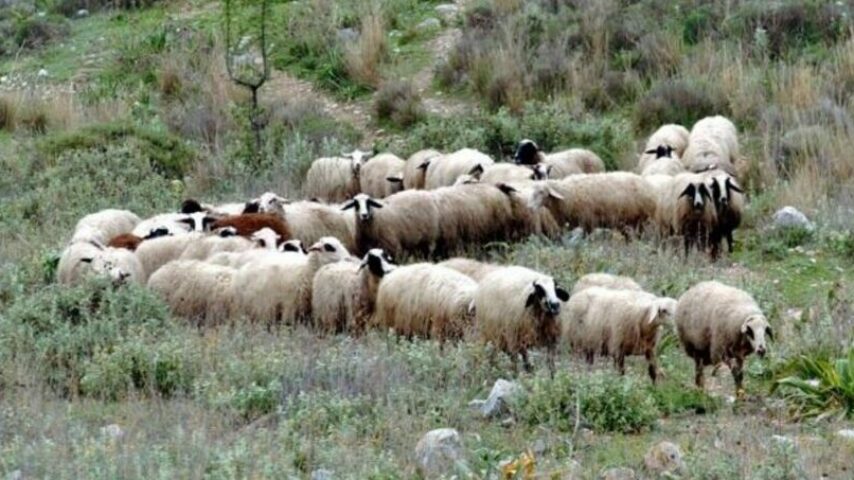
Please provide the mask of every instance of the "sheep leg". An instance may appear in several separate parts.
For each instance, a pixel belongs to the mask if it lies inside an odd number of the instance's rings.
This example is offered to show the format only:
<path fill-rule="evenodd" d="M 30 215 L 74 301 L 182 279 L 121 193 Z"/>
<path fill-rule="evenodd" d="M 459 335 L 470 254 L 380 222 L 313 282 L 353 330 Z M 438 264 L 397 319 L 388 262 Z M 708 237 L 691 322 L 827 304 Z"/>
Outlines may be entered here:
<path fill-rule="evenodd" d="M 625 375 L 626 370 L 625 367 L 625 355 L 621 353 L 615 357 L 615 365 L 621 375 Z"/>
<path fill-rule="evenodd" d="M 556 355 L 554 346 L 548 349 L 548 366 L 550 374 L 550 378 L 554 378 L 555 373 L 556 369 Z"/>
<path fill-rule="evenodd" d="M 653 384 L 657 382 L 658 373 L 657 364 L 657 359 L 653 350 L 648 350 L 645 352 L 645 356 L 648 363 L 648 373 L 650 377 Z"/>
<path fill-rule="evenodd" d="M 734 379 L 736 390 L 736 397 L 740 399 L 744 397 L 743 380 L 743 359 L 736 358 L 733 363 L 731 367 L 731 372 Z"/>
<path fill-rule="evenodd" d="M 726 235 L 726 239 L 728 246 L 729 253 L 733 253 L 734 249 L 734 242 L 732 232 L 727 232 Z"/>
<path fill-rule="evenodd" d="M 523 363 L 523 367 L 525 371 L 529 373 L 533 371 L 533 368 L 529 360 L 527 349 L 522 349 L 520 353 Z"/>
<path fill-rule="evenodd" d="M 704 388 L 704 383 L 703 370 L 704 366 L 701 358 L 695 358 L 695 386 L 701 390 L 705 389 Z"/>
<path fill-rule="evenodd" d="M 586 353 L 586 361 L 588 365 L 593 365 L 594 363 L 595 358 L 595 354 L 592 350 L 588 350 Z"/>

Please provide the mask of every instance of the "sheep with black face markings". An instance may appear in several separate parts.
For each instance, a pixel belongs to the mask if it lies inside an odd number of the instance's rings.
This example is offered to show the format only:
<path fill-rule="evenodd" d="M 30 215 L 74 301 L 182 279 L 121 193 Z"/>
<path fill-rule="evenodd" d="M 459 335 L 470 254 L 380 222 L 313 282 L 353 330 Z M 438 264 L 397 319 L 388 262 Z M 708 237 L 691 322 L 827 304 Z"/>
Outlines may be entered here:
<path fill-rule="evenodd" d="M 472 175 L 494 164 L 494 160 L 487 155 L 476 150 L 466 148 L 431 160 L 426 170 L 425 189 L 436 189 L 441 187 L 454 185 L 459 177 L 467 174 Z"/>
<path fill-rule="evenodd" d="M 525 139 L 519 142 L 514 157 L 514 162 L 519 165 L 529 165 L 544 164 L 550 167 L 549 177 L 555 179 L 565 178 L 571 175 L 587 173 L 600 173 L 605 171 L 605 165 L 601 158 L 593 152 L 587 149 L 575 148 L 548 154 L 543 153 L 539 146 L 533 140 Z"/>
<path fill-rule="evenodd" d="M 676 175 L 686 171 L 680 159 L 673 152 L 672 147 L 666 146 L 659 146 L 654 150 L 646 151 L 643 155 L 655 155 L 651 160 L 646 162 L 645 166 L 641 167 L 642 176 L 661 175 Z M 643 158 L 641 164 L 644 165 Z"/>
<path fill-rule="evenodd" d="M 382 153 L 372 158 L 361 167 L 360 180 L 360 191 L 374 198 L 385 198 L 404 189 L 403 181 L 404 177 L 405 162 L 394 154 L 388 153 Z"/>
<path fill-rule="evenodd" d="M 474 303 L 477 328 L 482 341 L 493 344 L 515 360 L 517 355 L 521 356 L 525 368 L 530 370 L 531 366 L 528 357 L 529 348 L 545 347 L 549 354 L 549 366 L 553 373 L 555 348 L 560 334 L 560 319 L 561 303 L 569 300 L 569 294 L 562 288 L 557 285 L 552 277 L 526 268 L 513 266 L 498 270 L 484 277 L 479 284 Z"/>
<path fill-rule="evenodd" d="M 432 161 L 441 157 L 443 155 L 438 150 L 426 149 L 414 153 L 406 160 L 403 172 L 403 179 L 404 189 L 408 190 L 413 189 L 425 189 L 426 171 Z"/>
<path fill-rule="evenodd" d="M 307 173 L 303 189 L 307 198 L 316 199 L 328 202 L 341 202 L 360 192 L 360 180 L 361 168 L 370 156 L 370 152 L 362 151 L 358 149 L 341 157 L 327 157 L 315 159 Z"/>
<path fill-rule="evenodd" d="M 415 253 L 426 257 L 432 254 L 435 249 L 439 235 L 439 213 L 431 192 L 425 191 L 414 190 L 400 192 L 381 201 L 360 193 L 343 205 L 342 210 L 353 210 L 356 224 L 355 240 L 357 254 L 363 254 L 372 248 L 381 248 L 394 258 L 406 253 Z"/>
<path fill-rule="evenodd" d="M 398 268 L 384 276 L 377 293 L 374 319 L 374 323 L 381 328 L 393 330 L 396 334 L 410 338 L 417 337 L 435 339 L 443 343 L 447 340 L 461 338 L 465 330 L 471 323 L 471 307 L 478 284 L 469 277 L 449 268 L 427 263 L 418 263 Z"/>
<path fill-rule="evenodd" d="M 592 364 L 596 354 L 606 355 L 612 357 L 621 375 L 625 373 L 625 357 L 632 355 L 644 355 L 648 364 L 648 373 L 653 383 L 657 381 L 658 371 L 655 353 L 659 327 L 667 324 L 675 313 L 676 300 L 665 297 L 659 297 L 643 291 L 614 289 L 599 287 L 590 287 L 573 294 L 566 307 L 562 319 L 562 343 L 570 345 L 573 351 L 584 354 L 588 363 Z"/>
<path fill-rule="evenodd" d="M 308 256 L 289 254 L 268 255 L 243 265 L 237 272 L 234 283 L 239 311 L 250 320 L 268 324 L 289 323 L 303 323 L 311 319 L 311 300 L 313 279 L 316 272 L 324 265 L 339 261 L 356 261 L 336 238 L 325 237 L 310 247 Z"/>
<path fill-rule="evenodd" d="M 370 249 L 360 263 L 350 262 L 337 262 L 323 266 L 314 276 L 312 291 L 312 314 L 314 327 L 325 333 L 339 333 L 346 332 L 357 335 L 363 333 L 373 313 L 379 286 L 385 275 L 397 268 L 381 249 Z"/>
<path fill-rule="evenodd" d="M 726 239 L 730 254 L 734 248 L 733 232 L 740 226 L 745 204 L 744 192 L 734 177 L 728 173 L 718 170 L 712 170 L 703 174 L 708 180 L 710 184 L 711 195 L 714 202 L 716 213 L 716 231 L 715 238 Z"/>
<path fill-rule="evenodd" d="M 698 388 L 703 388 L 703 370 L 705 366 L 717 364 L 724 361 L 729 367 L 733 376 L 737 394 L 742 395 L 743 369 L 745 357 L 754 352 L 763 358 L 767 350 L 766 339 L 774 340 L 770 325 L 753 297 L 744 291 L 715 281 L 700 282 L 689 289 L 679 298 L 675 318 L 678 336 L 686 352 L 695 361 L 695 383 Z"/>
<path fill-rule="evenodd" d="M 692 246 L 703 252 L 710 247 L 712 259 L 716 258 L 720 242 L 718 237 L 717 224 L 717 216 L 710 189 L 704 176 L 697 174 L 683 174 L 673 177 L 671 184 L 660 193 L 656 214 L 656 220 L 664 236 L 676 234 L 683 238 L 684 249 L 686 256 Z"/>
<path fill-rule="evenodd" d="M 644 171 L 649 164 L 659 158 L 666 157 L 681 159 L 688 145 L 690 132 L 684 126 L 676 124 L 667 124 L 658 128 L 648 139 L 645 145 L 644 151 L 639 160 L 638 170 Z"/>

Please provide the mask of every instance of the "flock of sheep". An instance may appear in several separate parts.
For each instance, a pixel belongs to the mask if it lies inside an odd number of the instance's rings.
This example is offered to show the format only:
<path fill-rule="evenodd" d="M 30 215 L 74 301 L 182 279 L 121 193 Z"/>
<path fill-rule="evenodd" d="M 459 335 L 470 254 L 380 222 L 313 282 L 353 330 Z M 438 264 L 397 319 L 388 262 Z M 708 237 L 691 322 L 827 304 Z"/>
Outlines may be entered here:
<path fill-rule="evenodd" d="M 738 226 L 744 201 L 737 179 L 738 143 L 734 124 L 720 116 L 701 119 L 690 131 L 678 125 L 664 125 L 649 138 L 636 172 L 606 172 L 599 156 L 581 148 L 545 155 L 532 140 L 519 142 L 514 163 L 497 163 L 485 154 L 467 148 L 447 155 L 431 150 L 419 151 L 405 161 L 388 152 L 371 158 L 359 149 L 342 157 L 317 159 L 308 172 L 303 193 L 311 200 L 290 202 L 271 191 L 246 202 L 210 206 L 189 198 L 178 211 L 142 220 L 127 210 L 106 210 L 82 217 L 59 262 L 59 283 L 73 285 L 89 274 L 104 275 L 118 283 L 139 282 L 161 296 L 176 314 L 206 325 L 242 318 L 266 324 L 305 324 L 321 332 L 359 334 L 370 328 L 443 342 L 473 335 L 529 365 L 528 349 L 545 347 L 552 369 L 557 348 L 564 345 L 592 362 L 597 355 L 610 356 L 622 374 L 626 355 L 645 355 L 653 383 L 657 377 L 655 350 L 660 326 L 673 323 L 687 353 L 696 363 L 696 385 L 703 386 L 703 366 L 727 363 L 740 390 L 743 359 L 753 352 L 763 356 L 772 330 L 755 301 L 743 291 L 715 282 L 703 282 L 686 291 L 678 300 L 652 295 L 631 279 L 598 272 L 581 277 L 570 293 L 546 274 L 522 267 L 494 265 L 460 257 L 433 263 L 467 246 L 534 236 L 557 237 L 567 228 L 612 228 L 629 235 L 650 225 L 666 236 L 682 236 L 687 255 L 691 246 L 716 256 L 721 239 L 727 239 L 732 250 L 732 231 Z M 426 261 L 396 266 L 393 257 L 416 256 Z"/>

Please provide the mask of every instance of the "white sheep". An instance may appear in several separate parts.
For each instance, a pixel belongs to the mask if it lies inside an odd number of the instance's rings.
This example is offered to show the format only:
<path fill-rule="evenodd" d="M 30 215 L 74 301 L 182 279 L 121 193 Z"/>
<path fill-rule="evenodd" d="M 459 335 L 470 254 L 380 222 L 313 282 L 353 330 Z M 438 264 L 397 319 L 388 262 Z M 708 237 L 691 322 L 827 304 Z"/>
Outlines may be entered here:
<path fill-rule="evenodd" d="M 572 175 L 587 173 L 600 173 L 605 171 L 605 165 L 601 158 L 593 152 L 586 149 L 576 148 L 545 154 L 533 140 L 523 139 L 518 143 L 513 162 L 520 165 L 529 165 L 544 164 L 551 167 L 549 171 L 549 178 L 560 179 Z"/>
<path fill-rule="evenodd" d="M 258 197 L 261 211 L 267 213 L 275 213 L 285 220 L 291 232 L 291 236 L 301 240 L 306 244 L 310 245 L 327 236 L 335 237 L 340 240 L 348 251 L 356 251 L 355 232 L 355 221 L 352 214 L 342 211 L 339 206 L 310 201 L 302 201 L 290 203 L 285 199 L 271 192 L 267 192 Z"/>
<path fill-rule="evenodd" d="M 494 184 L 503 183 L 522 182 L 530 180 L 545 180 L 549 178 L 549 174 L 553 167 L 545 164 L 537 164 L 528 166 L 518 165 L 507 163 L 497 163 L 487 167 L 480 173 L 475 175 L 481 182 Z"/>
<path fill-rule="evenodd" d="M 441 157 L 441 152 L 431 149 L 427 149 L 414 152 L 406 161 L 403 173 L 403 177 L 404 189 L 425 189 L 426 171 L 432 161 Z"/>
<path fill-rule="evenodd" d="M 95 240 L 100 243 L 105 244 L 118 235 L 129 233 L 133 231 L 136 226 L 142 220 L 135 214 L 127 210 L 110 209 L 106 209 L 95 213 L 87 215 L 80 219 L 75 226 L 75 232 L 70 242 Z"/>
<path fill-rule="evenodd" d="M 438 265 L 455 270 L 468 276 L 478 282 L 491 273 L 504 267 L 496 264 L 488 263 L 461 257 L 455 257 L 439 263 Z"/>
<path fill-rule="evenodd" d="M 740 226 L 745 204 L 744 192 L 734 177 L 728 173 L 718 170 L 711 170 L 702 174 L 707 178 L 710 185 L 711 195 L 714 202 L 716 213 L 716 229 L 715 238 L 727 241 L 729 252 L 732 253 L 734 248 L 733 231 Z"/>
<path fill-rule="evenodd" d="M 314 327 L 325 333 L 339 333 L 362 334 L 373 314 L 379 285 L 385 275 L 397 268 L 381 249 L 370 249 L 359 264 L 352 262 L 336 262 L 321 267 L 314 276 L 312 291 L 312 314 Z"/>
<path fill-rule="evenodd" d="M 676 299 L 659 297 L 643 291 L 595 287 L 590 287 L 573 294 L 566 307 L 562 316 L 562 343 L 570 346 L 574 352 L 583 353 L 591 365 L 597 354 L 611 356 L 621 375 L 625 373 L 625 357 L 631 355 L 644 355 L 648 364 L 648 372 L 653 384 L 657 379 L 657 363 L 655 354 L 659 327 L 668 323 L 676 310 Z"/>
<path fill-rule="evenodd" d="M 677 234 L 683 238 L 684 249 L 686 256 L 692 246 L 702 251 L 710 246 L 712 258 L 716 258 L 719 244 L 715 206 L 707 180 L 703 175 L 686 173 L 674 176 L 668 187 L 661 191 L 656 211 L 656 221 L 663 235 L 667 236 Z"/>
<path fill-rule="evenodd" d="M 479 183 L 440 188 L 430 192 L 435 202 L 438 213 L 440 242 L 437 251 L 443 256 L 472 244 L 482 244 L 492 241 L 505 241 L 513 237 L 522 237 L 527 232 L 524 218 L 516 217 L 509 194 L 504 192 L 499 186 Z"/>
<path fill-rule="evenodd" d="M 397 334 L 408 338 L 417 337 L 436 339 L 443 343 L 447 340 L 461 338 L 471 322 L 471 307 L 478 284 L 469 277 L 449 268 L 427 263 L 418 263 L 398 268 L 384 276 L 377 292 L 374 321 L 380 328 L 393 330 Z"/>
<path fill-rule="evenodd" d="M 381 201 L 362 194 L 357 195 L 343 206 L 342 210 L 353 210 L 356 224 L 356 253 L 362 254 L 373 248 L 381 248 L 392 256 L 397 257 L 405 253 L 416 253 L 425 257 L 434 253 L 439 235 L 438 210 L 430 191 L 408 190 L 393 195 Z"/>
<path fill-rule="evenodd" d="M 725 165 L 736 166 L 739 158 L 739 147 L 736 127 L 730 120 L 722 116 L 715 116 L 702 118 L 694 125 L 690 133 L 688 146 L 681 159 L 687 168 L 693 169 L 712 164 L 721 166 Z"/>
<path fill-rule="evenodd" d="M 97 242 L 75 242 L 68 245 L 61 255 L 57 271 L 57 279 L 60 284 L 67 285 L 73 285 L 79 283 L 88 275 L 104 276 L 117 284 L 144 282 L 144 270 L 135 253 L 125 249 L 105 247 Z"/>
<path fill-rule="evenodd" d="M 579 292 L 588 288 L 597 287 L 622 290 L 643 291 L 643 289 L 639 284 L 629 277 L 616 275 L 605 273 L 591 273 L 580 277 L 573 287 L 571 294 L 574 295 Z"/>
<path fill-rule="evenodd" d="M 142 265 L 144 274 L 143 279 L 146 280 L 158 269 L 167 263 L 180 258 L 184 251 L 189 245 L 202 239 L 205 235 L 198 233 L 191 233 L 184 235 L 158 237 L 141 243 L 137 248 L 135 252 Z"/>
<path fill-rule="evenodd" d="M 325 157 L 314 160 L 306 175 L 303 192 L 307 198 L 331 202 L 341 202 L 360 192 L 360 172 L 364 162 L 370 157 L 370 152 L 361 151 L 357 149 L 352 152 L 341 157 Z"/>
<path fill-rule="evenodd" d="M 639 160 L 639 170 L 643 171 L 649 163 L 662 156 L 660 148 L 664 147 L 666 152 L 672 153 L 665 156 L 679 159 L 683 156 L 689 142 L 689 136 L 690 132 L 684 126 L 676 124 L 667 124 L 660 127 L 649 137 L 645 145 L 644 151 Z"/>
<path fill-rule="evenodd" d="M 487 155 L 474 149 L 465 148 L 439 158 L 433 158 L 430 162 L 426 170 L 425 189 L 434 189 L 445 186 L 450 186 L 454 184 L 461 175 L 470 174 L 495 163 L 494 160 Z"/>
<path fill-rule="evenodd" d="M 360 176 L 360 191 L 374 198 L 385 198 L 392 194 L 400 191 L 404 189 L 403 181 L 404 177 L 405 162 L 394 154 L 388 153 L 382 153 L 372 158 L 362 166 Z"/>
<path fill-rule="evenodd" d="M 175 314 L 196 321 L 201 325 L 213 325 L 231 319 L 236 311 L 234 284 L 237 270 L 230 267 L 215 265 L 203 261 L 193 260 L 176 260 L 166 264 L 151 275 L 147 283 L 148 288 L 160 296 Z"/>
<path fill-rule="evenodd" d="M 559 317 L 562 303 L 569 299 L 569 294 L 562 288 L 557 285 L 552 277 L 523 267 L 512 266 L 495 271 L 483 278 L 479 284 L 475 298 L 475 318 L 479 335 L 482 341 L 493 344 L 516 360 L 517 355 L 521 356 L 525 368 L 530 370 L 531 366 L 528 357 L 529 348 L 546 347 L 549 353 L 549 367 L 554 372 L 554 354 L 560 331 Z"/>
<path fill-rule="evenodd" d="M 339 261 L 355 261 L 340 241 L 331 237 L 324 237 L 309 248 L 308 256 L 287 254 L 269 255 L 252 261 L 242 266 L 237 272 L 234 283 L 235 293 L 240 312 L 251 320 L 267 324 L 288 323 L 302 323 L 310 319 L 311 311 L 311 293 L 313 278 L 318 269 L 327 264 Z"/>
<path fill-rule="evenodd" d="M 686 352 L 695 361 L 695 385 L 703 389 L 703 370 L 705 366 L 726 362 L 731 371 L 735 382 L 737 395 L 742 393 L 743 367 L 745 357 L 754 352 L 763 358 L 767 350 L 766 339 L 774 340 L 770 325 L 755 300 L 745 291 L 714 281 L 705 281 L 697 284 L 686 291 L 679 299 L 676 311 L 675 322 L 680 340 Z"/>

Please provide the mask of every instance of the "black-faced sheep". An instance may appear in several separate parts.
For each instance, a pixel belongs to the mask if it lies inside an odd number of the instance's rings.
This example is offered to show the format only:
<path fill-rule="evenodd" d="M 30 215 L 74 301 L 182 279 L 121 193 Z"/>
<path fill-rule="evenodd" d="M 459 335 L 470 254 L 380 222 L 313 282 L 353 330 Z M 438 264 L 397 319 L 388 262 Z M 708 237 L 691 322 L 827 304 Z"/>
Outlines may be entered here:
<path fill-rule="evenodd" d="M 645 145 L 644 151 L 639 160 L 639 171 L 644 171 L 648 164 L 661 157 L 671 157 L 679 159 L 683 156 L 684 152 L 688 145 L 690 132 L 684 126 L 676 124 L 666 124 L 657 129 L 648 139 Z"/>
<path fill-rule="evenodd" d="M 373 314 L 378 290 L 381 280 L 396 267 L 381 249 L 370 249 L 359 264 L 352 262 L 337 262 L 323 266 L 314 276 L 312 291 L 312 314 L 314 327 L 325 333 L 338 333 L 347 332 L 354 335 L 362 334 Z"/>
<path fill-rule="evenodd" d="M 566 307 L 562 319 L 562 343 L 569 345 L 574 352 L 583 353 L 589 363 L 593 363 L 594 357 L 598 354 L 610 356 L 621 374 L 625 374 L 625 357 L 631 355 L 644 355 L 648 364 L 648 372 L 653 384 L 657 378 L 657 363 L 655 353 L 659 327 L 668 323 L 675 312 L 676 300 L 634 290 L 620 290 L 598 287 L 590 287 L 573 294 Z"/>
<path fill-rule="evenodd" d="M 325 157 L 314 160 L 306 175 L 305 183 L 303 189 L 306 197 L 329 202 L 340 202 L 350 198 L 358 193 L 360 189 L 360 172 L 364 162 L 370 157 L 370 152 L 361 151 L 357 149 L 343 157 Z"/>
<path fill-rule="evenodd" d="M 471 322 L 471 307 L 478 284 L 469 277 L 451 269 L 427 263 L 420 263 L 400 267 L 387 274 L 380 283 L 376 299 L 374 321 L 380 328 L 393 330 L 397 334 L 408 338 L 417 337 L 436 339 L 443 343 L 447 340 L 461 338 Z"/>
<path fill-rule="evenodd" d="M 715 238 L 726 239 L 730 254 L 734 250 L 733 232 L 740 226 L 745 203 L 744 192 L 732 175 L 718 170 L 714 170 L 704 174 L 708 178 L 711 189 L 711 195 L 714 202 L 717 217 L 716 222 L 717 233 Z"/>
<path fill-rule="evenodd" d="M 380 201 L 361 193 L 342 206 L 342 210 L 353 210 L 356 224 L 355 240 L 357 253 L 362 254 L 373 248 L 381 248 L 392 256 L 397 257 L 407 253 L 415 253 L 427 257 L 434 252 L 439 235 L 439 214 L 431 192 L 414 190 L 400 192 Z"/>
<path fill-rule="evenodd" d="M 526 268 L 513 266 L 498 270 L 484 277 L 479 284 L 475 298 L 475 318 L 480 338 L 485 342 L 493 344 L 516 360 L 516 355 L 521 355 L 526 370 L 531 368 L 528 356 L 528 349 L 538 347 L 548 348 L 550 369 L 554 371 L 554 353 L 560 333 L 560 319 L 561 303 L 569 299 L 568 293 L 562 288 L 556 285 L 552 277 Z"/>
<path fill-rule="evenodd" d="M 518 143 L 514 159 L 515 163 L 521 165 L 533 165 L 542 163 L 550 166 L 549 177 L 555 179 L 560 179 L 572 175 L 587 173 L 600 173 L 605 171 L 605 165 L 601 158 L 592 151 L 585 149 L 575 148 L 548 154 L 544 154 L 535 142 L 527 138 Z"/>
<path fill-rule="evenodd" d="M 688 290 L 679 298 L 675 318 L 678 335 L 686 353 L 695 361 L 695 382 L 698 388 L 703 388 L 703 370 L 705 366 L 714 365 L 723 362 L 729 366 L 734 379 L 737 394 L 741 394 L 744 358 L 754 352 L 762 358 L 767 351 L 766 338 L 773 340 L 773 334 L 770 325 L 755 300 L 747 292 L 715 281 L 700 282 Z"/>
<path fill-rule="evenodd" d="M 705 177 L 698 174 L 682 174 L 674 177 L 668 188 L 664 190 L 659 199 L 656 214 L 657 221 L 664 235 L 678 234 L 682 237 L 686 256 L 692 246 L 701 251 L 711 248 L 712 259 L 716 258 L 720 241 L 718 237 L 716 211 L 710 188 Z"/>

